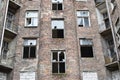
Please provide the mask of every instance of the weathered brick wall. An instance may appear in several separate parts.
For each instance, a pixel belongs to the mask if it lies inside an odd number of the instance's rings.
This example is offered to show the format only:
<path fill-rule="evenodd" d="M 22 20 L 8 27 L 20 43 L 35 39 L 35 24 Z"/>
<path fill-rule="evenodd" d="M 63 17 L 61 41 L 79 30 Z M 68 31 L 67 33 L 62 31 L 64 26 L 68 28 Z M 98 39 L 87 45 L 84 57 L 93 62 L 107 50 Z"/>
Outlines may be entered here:
<path fill-rule="evenodd" d="M 36 0 L 28 1 L 22 0 L 20 12 L 18 37 L 16 49 L 16 59 L 14 71 L 14 79 L 12 80 L 19 80 L 20 76 L 20 71 L 36 71 L 37 74 L 36 75 L 38 79 L 35 80 L 81 80 L 82 80 L 82 72 L 85 71 L 94 71 L 98 73 L 98 76 L 99 80 L 106 80 L 105 77 L 106 74 L 105 73 L 104 61 L 101 43 L 100 39 L 101 39 L 98 31 L 98 27 L 96 14 L 95 9 L 94 0 L 89 0 L 86 2 L 75 2 L 75 0 L 64 0 L 64 10 L 62 11 L 52 11 L 52 7 L 51 0 L 42 0 L 41 5 L 40 4 L 40 0 Z M 52 50 L 65 50 L 66 54 L 66 73 L 62 75 L 56 75 L 52 74 L 51 52 L 51 50 Z M 23 38 L 33 38 L 31 37 L 37 38 L 37 58 L 35 59 L 24 59 L 22 58 L 23 52 Z M 84 59 L 80 57 L 80 53 L 79 38 L 89 38 L 93 39 L 93 44 L 94 58 L 88 58 Z M 64 39 L 53 39 L 52 37 L 51 18 L 64 18 L 65 27 L 64 28 L 65 32 Z M 28 10 L 37 10 L 40 12 L 39 17 L 39 24 L 37 28 L 24 28 L 25 20 L 25 11 Z M 91 26 L 88 28 L 82 27 L 78 27 L 77 25 L 76 18 L 77 20 L 76 14 L 76 10 L 89 10 L 90 12 L 90 16 Z"/>
<path fill-rule="evenodd" d="M 40 26 L 39 26 L 36 28 L 25 28 L 25 14 L 26 10 L 38 10 L 39 12 L 40 6 L 40 0 L 31 0 L 33 1 L 27 0 L 21 0 L 21 7 L 19 11 L 20 12 L 19 15 L 19 20 L 18 31 L 17 42 L 16 49 L 15 64 L 14 73 L 13 80 L 19 80 L 20 78 L 20 71 L 29 71 L 33 72 L 31 71 L 37 72 L 38 55 L 39 47 L 38 47 L 39 45 L 39 39 L 37 39 L 37 48 L 36 55 L 37 55 L 35 59 L 23 59 L 23 43 L 24 39 L 22 38 L 34 38 L 32 37 L 37 38 L 39 37 L 39 30 Z M 40 14 L 39 17 L 40 19 Z"/>
<path fill-rule="evenodd" d="M 97 14 L 95 10 L 95 5 L 94 0 L 89 0 L 86 2 L 76 2 L 75 5 L 75 11 L 78 10 L 88 10 L 90 13 L 90 20 L 91 26 L 86 28 L 84 27 L 80 27 L 76 26 L 77 30 L 76 29 L 77 33 L 78 48 L 78 52 L 80 53 L 79 38 L 89 38 L 93 40 L 93 51 L 94 57 L 92 58 L 81 58 L 81 53 L 80 56 L 80 69 L 81 73 L 83 71 L 96 71 L 98 74 L 98 79 L 101 80 L 106 80 L 106 79 L 105 75 L 106 76 L 104 64 L 104 57 L 102 49 L 101 40 L 101 38 L 99 32 L 99 26 L 97 20 Z"/>
<path fill-rule="evenodd" d="M 41 26 L 40 39 L 40 45 L 41 43 L 40 50 L 40 54 L 39 52 L 40 58 L 40 63 L 39 61 L 40 68 L 39 66 L 40 72 L 40 76 L 39 80 L 48 80 L 46 79 L 53 80 L 79 80 L 79 66 L 78 61 L 79 63 L 78 56 L 79 58 L 77 51 L 76 34 L 76 30 L 75 26 L 76 22 L 73 20 L 75 20 L 74 9 L 73 0 L 64 0 L 63 6 L 64 4 L 64 10 L 62 11 L 52 11 L 52 5 L 51 0 L 44 0 L 42 3 L 42 8 L 43 6 L 41 13 L 42 18 L 41 21 L 43 22 Z M 65 50 L 66 56 L 66 73 L 62 75 L 56 75 L 52 74 L 52 70 L 51 55 L 51 50 Z M 64 32 L 65 30 L 64 37 L 65 35 L 64 39 L 53 39 L 52 37 L 51 22 L 51 18 L 64 18 Z"/>

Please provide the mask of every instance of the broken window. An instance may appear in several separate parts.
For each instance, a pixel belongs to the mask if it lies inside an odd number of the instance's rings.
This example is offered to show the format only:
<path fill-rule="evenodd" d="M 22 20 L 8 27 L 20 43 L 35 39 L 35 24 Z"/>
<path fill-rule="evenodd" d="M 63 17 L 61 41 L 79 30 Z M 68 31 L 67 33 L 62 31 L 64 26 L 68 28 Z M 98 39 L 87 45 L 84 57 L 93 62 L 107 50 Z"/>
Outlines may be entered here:
<path fill-rule="evenodd" d="M 24 47 L 23 54 L 23 58 L 35 58 L 36 56 L 36 40 L 32 39 L 25 39 L 24 42 Z"/>
<path fill-rule="evenodd" d="M 6 59 L 7 58 L 7 54 L 9 49 L 9 43 L 7 41 L 3 41 L 2 52 L 2 59 Z"/>
<path fill-rule="evenodd" d="M 104 20 L 103 18 L 105 25 L 105 27 L 108 28 L 110 27 L 109 18 L 108 17 L 108 13 L 106 11 L 102 13 Z"/>
<path fill-rule="evenodd" d="M 53 19 L 51 23 L 52 27 L 52 38 L 64 38 L 64 21 L 62 20 L 58 20 L 60 19 L 56 20 L 58 19 L 54 20 Z"/>
<path fill-rule="evenodd" d="M 7 76 L 8 78 L 7 73 L 0 72 L 0 80 L 7 80 Z"/>
<path fill-rule="evenodd" d="M 80 39 L 80 47 L 81 53 L 81 57 L 93 57 L 93 53 L 92 40 L 90 39 Z"/>
<path fill-rule="evenodd" d="M 110 38 L 106 38 L 107 48 L 107 50 L 109 57 L 113 58 L 113 61 L 116 61 L 116 54 L 114 48 L 114 43 L 112 37 L 108 37 Z"/>
<path fill-rule="evenodd" d="M 52 0 L 52 10 L 63 10 L 63 0 Z"/>
<path fill-rule="evenodd" d="M 65 52 L 63 51 L 52 51 L 52 73 L 65 73 Z"/>
<path fill-rule="evenodd" d="M 92 72 L 91 70 L 91 72 L 85 71 L 81 74 L 83 75 L 83 80 L 98 80 L 98 77 L 96 72 Z"/>
<path fill-rule="evenodd" d="M 30 26 L 35 27 L 33 26 L 38 26 L 38 11 L 26 11 L 26 17 L 25 22 L 25 26 Z"/>
<path fill-rule="evenodd" d="M 12 29 L 13 25 L 14 18 L 14 14 L 10 12 L 8 12 L 7 15 L 6 24 L 6 28 L 11 29 Z"/>
<path fill-rule="evenodd" d="M 86 27 L 90 26 L 90 25 L 89 12 L 87 11 L 77 11 L 77 23 L 79 27 Z"/>

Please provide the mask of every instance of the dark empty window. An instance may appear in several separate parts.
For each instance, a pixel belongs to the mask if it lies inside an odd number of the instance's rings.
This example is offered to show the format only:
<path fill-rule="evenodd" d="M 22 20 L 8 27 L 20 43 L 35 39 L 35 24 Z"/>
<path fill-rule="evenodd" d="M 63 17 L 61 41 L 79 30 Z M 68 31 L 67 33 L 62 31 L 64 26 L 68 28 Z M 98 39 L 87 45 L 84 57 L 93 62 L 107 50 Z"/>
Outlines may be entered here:
<path fill-rule="evenodd" d="M 24 42 L 24 47 L 23 54 L 23 58 L 35 58 L 36 56 L 36 40 L 31 40 L 25 39 Z"/>
<path fill-rule="evenodd" d="M 93 52 L 92 41 L 89 39 L 80 39 L 80 47 L 81 53 L 81 57 L 93 57 Z"/>
<path fill-rule="evenodd" d="M 62 10 L 63 8 L 63 3 L 62 5 L 63 0 L 52 0 L 52 10 Z"/>
<path fill-rule="evenodd" d="M 65 52 L 63 51 L 53 51 L 52 54 L 52 73 L 65 73 Z"/>
<path fill-rule="evenodd" d="M 2 52 L 2 59 L 7 59 L 7 54 L 9 50 L 9 42 L 5 41 L 3 41 Z"/>
<path fill-rule="evenodd" d="M 52 20 L 52 38 L 64 38 L 64 21 L 62 20 Z"/>

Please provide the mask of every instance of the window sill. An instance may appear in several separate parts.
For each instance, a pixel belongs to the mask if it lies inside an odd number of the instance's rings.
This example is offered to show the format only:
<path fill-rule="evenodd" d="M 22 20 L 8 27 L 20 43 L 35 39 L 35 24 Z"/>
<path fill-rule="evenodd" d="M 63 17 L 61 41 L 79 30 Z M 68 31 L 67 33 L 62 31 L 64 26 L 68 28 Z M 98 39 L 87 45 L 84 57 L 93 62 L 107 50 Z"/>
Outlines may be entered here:
<path fill-rule="evenodd" d="M 68 74 L 64 73 L 52 73 L 52 75 L 59 76 L 66 76 Z"/>
<path fill-rule="evenodd" d="M 61 13 L 65 11 L 63 10 L 52 10 L 54 13 L 59 12 L 57 13 Z"/>
<path fill-rule="evenodd" d="M 63 38 L 53 38 L 52 36 L 52 39 L 65 39 Z"/>
<path fill-rule="evenodd" d="M 52 11 L 63 11 L 63 9 L 61 10 L 53 10 L 52 8 Z"/>
<path fill-rule="evenodd" d="M 95 57 L 81 57 L 81 60 L 91 60 L 89 61 L 93 60 L 97 60 L 96 59 Z"/>
<path fill-rule="evenodd" d="M 95 57 L 80 57 L 83 59 L 93 59 Z"/>
<path fill-rule="evenodd" d="M 80 28 L 90 28 L 90 26 L 77 26 Z"/>
<path fill-rule="evenodd" d="M 75 1 L 78 2 L 87 2 L 87 0 L 85 1 Z"/>
<path fill-rule="evenodd" d="M 37 26 L 26 26 L 23 28 L 37 28 Z"/>
<path fill-rule="evenodd" d="M 29 60 L 36 59 L 36 57 L 34 58 L 23 58 L 23 60 Z"/>

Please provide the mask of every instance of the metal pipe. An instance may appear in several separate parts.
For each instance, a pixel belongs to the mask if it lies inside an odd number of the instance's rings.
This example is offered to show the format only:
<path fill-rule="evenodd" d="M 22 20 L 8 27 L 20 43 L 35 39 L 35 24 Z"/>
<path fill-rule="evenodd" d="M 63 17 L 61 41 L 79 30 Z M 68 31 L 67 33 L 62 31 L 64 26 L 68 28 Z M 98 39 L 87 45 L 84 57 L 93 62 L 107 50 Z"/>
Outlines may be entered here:
<path fill-rule="evenodd" d="M 8 8 L 9 2 L 9 0 L 7 0 L 6 7 L 4 20 L 3 27 L 1 40 L 0 49 L 0 56 L 1 54 L 2 45 L 4 37 L 5 27 L 7 15 Z"/>
<path fill-rule="evenodd" d="M 106 6 L 107 10 L 110 23 L 110 25 L 112 32 L 113 39 L 115 47 L 115 51 L 117 56 L 117 60 L 119 61 L 119 55 L 117 49 L 117 44 L 114 31 L 113 24 L 111 18 L 109 7 L 108 0 L 106 0 Z M 120 72 L 120 63 L 118 61 L 118 67 Z"/>

